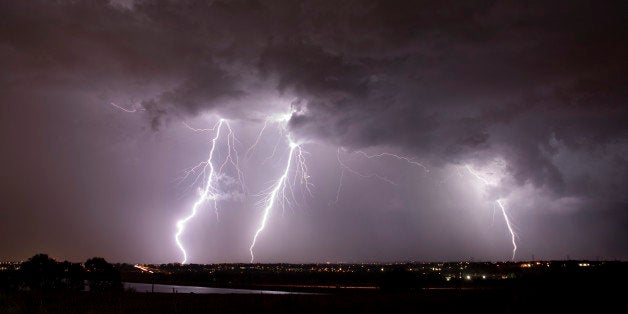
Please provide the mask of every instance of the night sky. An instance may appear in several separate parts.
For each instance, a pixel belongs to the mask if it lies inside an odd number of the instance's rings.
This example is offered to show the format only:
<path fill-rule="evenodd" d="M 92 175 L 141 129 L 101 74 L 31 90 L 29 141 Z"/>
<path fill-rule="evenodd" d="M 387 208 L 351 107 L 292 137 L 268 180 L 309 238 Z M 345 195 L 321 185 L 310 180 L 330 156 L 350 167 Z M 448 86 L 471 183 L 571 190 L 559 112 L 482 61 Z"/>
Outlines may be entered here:
<path fill-rule="evenodd" d="M 221 128 L 212 162 L 221 167 L 231 151 L 242 173 L 228 161 L 212 182 L 217 209 L 212 200 L 203 203 L 180 237 L 192 263 L 250 262 L 250 244 L 263 216 L 269 196 L 292 157 L 285 188 L 272 207 L 255 246 L 255 262 L 325 262 L 511 260 L 514 247 L 504 214 L 510 219 L 517 246 L 515 260 L 546 259 L 628 259 L 628 24 L 621 1 L 240 1 L 94 0 L 22 1 L 0 0 L 0 240 L 0 260 L 21 260 L 42 252 L 60 260 L 81 261 L 97 255 L 114 262 L 167 263 L 183 260 L 175 239 L 178 221 L 188 216 L 207 182 L 198 167 L 185 178 L 186 170 L 208 159 L 216 131 L 208 130 L 224 117 L 236 138 L 229 138 L 227 128 Z M 303 176 L 300 160 L 306 163 L 308 176 Z M 290 140 L 299 146 L 290 156 Z"/>

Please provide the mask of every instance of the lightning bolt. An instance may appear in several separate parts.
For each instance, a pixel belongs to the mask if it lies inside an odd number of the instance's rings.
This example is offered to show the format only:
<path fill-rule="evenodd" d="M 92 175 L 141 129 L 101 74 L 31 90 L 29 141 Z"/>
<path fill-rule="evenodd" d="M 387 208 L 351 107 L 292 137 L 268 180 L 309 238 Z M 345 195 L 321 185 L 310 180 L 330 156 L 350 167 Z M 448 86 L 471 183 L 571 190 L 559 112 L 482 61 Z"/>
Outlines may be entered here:
<path fill-rule="evenodd" d="M 238 141 L 228 120 L 220 118 L 212 128 L 201 129 L 195 128 L 184 122 L 184 126 L 194 132 L 214 132 L 211 142 L 210 152 L 207 160 L 185 170 L 180 182 L 187 181 L 190 177 L 194 176 L 190 187 L 195 185 L 202 177 L 205 182 L 198 190 L 198 197 L 192 206 L 188 215 L 176 222 L 175 241 L 183 256 L 182 265 L 188 261 L 188 254 L 181 240 L 181 236 L 185 232 L 187 223 L 195 217 L 201 207 L 208 201 L 212 201 L 217 220 L 219 211 L 218 200 L 220 196 L 219 181 L 226 168 L 231 167 L 235 169 L 242 192 L 246 193 L 242 172 L 239 166 L 239 159 L 236 148 Z M 280 205 L 285 213 L 286 206 L 298 205 L 294 187 L 298 184 L 302 186 L 301 193 L 312 195 L 310 179 L 305 156 L 308 152 L 303 149 L 301 144 L 294 141 L 286 130 L 286 124 L 292 113 L 272 116 L 265 120 L 264 124 L 254 142 L 244 155 L 248 158 L 254 152 L 269 124 L 276 122 L 282 122 L 281 133 L 272 151 L 271 156 L 266 157 L 265 162 L 274 157 L 283 136 L 289 147 L 287 160 L 283 172 L 273 185 L 263 193 L 263 211 L 261 219 L 252 239 L 249 249 L 251 263 L 255 261 L 254 248 L 261 234 L 265 229 L 270 215 L 275 207 Z M 364 174 L 348 166 L 341 158 L 341 146 L 337 151 L 337 160 L 340 167 L 340 179 L 334 203 L 338 202 L 342 188 L 345 171 L 362 178 L 375 178 L 392 185 L 398 185 L 393 181 L 376 173 Z M 363 151 L 353 151 L 367 159 L 382 158 L 392 158 L 405 162 L 411 166 L 421 168 L 426 174 L 430 171 L 425 165 L 411 158 L 387 152 L 375 154 L 368 154 Z M 515 259 L 517 248 L 516 240 L 517 236 L 515 232 L 502 199 L 498 199 L 494 201 L 500 209 L 511 237 L 512 247 L 512 259 Z M 220 163 L 216 163 L 215 156 L 218 142 L 224 132 L 226 140 L 226 153 L 223 153 L 224 157 Z M 472 169 L 469 165 L 464 165 L 470 174 L 487 186 L 492 185 L 487 179 Z M 126 108 L 111 102 L 112 106 L 124 112 L 134 113 L 145 108 Z M 462 176 L 458 167 L 458 174 Z"/>
<path fill-rule="evenodd" d="M 182 264 L 186 263 L 188 259 L 188 254 L 182 243 L 180 238 L 184 231 L 188 222 L 195 217 L 200 207 L 207 201 L 212 201 L 216 216 L 218 220 L 218 199 L 220 195 L 218 184 L 219 177 L 224 171 L 225 166 L 232 165 L 236 172 L 243 192 L 245 189 L 242 177 L 242 172 L 239 167 L 237 152 L 234 146 L 237 140 L 228 121 L 221 118 L 211 129 L 196 129 L 184 123 L 188 128 L 196 132 L 207 131 L 215 131 L 214 136 L 211 141 L 211 146 L 208 159 L 185 171 L 185 175 L 181 181 L 185 181 L 192 173 L 198 173 L 192 184 L 193 185 L 202 177 L 206 178 L 205 184 L 199 190 L 199 196 L 192 206 L 189 214 L 185 217 L 177 221 L 176 225 L 177 229 L 175 236 L 175 242 L 183 255 Z M 218 168 L 214 164 L 214 157 L 218 141 L 221 136 L 221 132 L 225 128 L 227 132 L 226 139 L 227 152 L 225 158 Z"/>
<path fill-rule="evenodd" d="M 517 236 L 511 223 L 510 219 L 504 206 L 501 199 L 497 199 L 495 202 L 500 208 L 511 237 L 511 241 L 513 246 L 512 255 L 512 260 L 514 261 L 516 255 L 517 247 L 516 240 Z M 472 169 L 469 165 L 465 165 L 465 166 L 469 173 L 486 185 L 486 186 L 490 186 L 491 184 L 488 180 Z"/>
<path fill-rule="evenodd" d="M 396 186 L 398 184 L 397 183 L 391 180 L 386 177 L 381 176 L 375 173 L 365 174 L 355 170 L 342 161 L 340 154 L 341 148 L 339 147 L 337 151 L 337 159 L 342 171 L 347 171 L 353 174 L 362 178 L 368 179 L 371 178 L 376 178 L 385 182 L 392 185 Z"/>
<path fill-rule="evenodd" d="M 339 146 L 337 153 L 337 159 L 341 169 L 339 183 L 335 199 L 333 203 L 338 203 L 342 187 L 342 180 L 343 180 L 345 171 L 346 171 L 363 178 L 377 178 L 385 182 L 393 185 L 397 185 L 396 183 L 385 177 L 383 177 L 377 174 L 363 174 L 353 169 L 343 162 L 340 156 L 341 149 Z M 429 173 L 429 169 L 424 165 L 411 158 L 391 153 L 386 152 L 375 154 L 368 154 L 362 151 L 355 151 L 355 153 L 363 156 L 368 159 L 388 157 L 395 158 L 405 162 L 413 166 L 421 168 L 426 174 Z M 500 209 L 505 221 L 510 234 L 513 247 L 512 256 L 512 260 L 515 259 L 517 248 L 516 240 L 517 236 L 515 232 L 505 207 L 501 199 L 497 199 L 496 203 Z M 490 186 L 491 184 L 488 180 L 472 169 L 469 165 L 465 165 L 466 169 L 476 178 L 482 182 L 485 186 Z M 458 173 L 461 177 L 462 175 L 458 168 Z"/>
<path fill-rule="evenodd" d="M 208 131 L 213 132 L 215 131 L 218 124 L 211 128 L 199 129 L 201 128 L 195 128 L 191 126 L 187 123 L 184 120 L 182 123 L 185 127 L 194 132 L 206 132 Z"/>
<path fill-rule="evenodd" d="M 258 134 L 254 142 L 245 153 L 245 157 L 249 157 L 252 152 L 254 151 L 258 144 L 269 122 L 269 119 L 266 119 L 262 128 Z"/>
<path fill-rule="evenodd" d="M 181 240 L 181 236 L 185 232 L 187 223 L 195 217 L 202 205 L 209 201 L 213 202 L 213 206 L 218 220 L 218 200 L 220 193 L 218 185 L 220 177 L 226 167 L 230 166 L 235 169 L 242 191 L 246 193 L 242 172 L 239 166 L 239 159 L 235 145 L 239 142 L 235 136 L 230 124 L 227 120 L 221 118 L 212 128 L 201 129 L 195 128 L 183 121 L 185 127 L 194 132 L 214 132 L 208 158 L 204 161 L 183 171 L 183 176 L 176 180 L 180 185 L 191 177 L 194 177 L 189 187 L 194 187 L 201 178 L 205 178 L 205 183 L 198 191 L 198 197 L 192 206 L 188 215 L 176 222 L 177 231 L 174 236 L 177 245 L 183 256 L 181 263 L 185 264 L 188 259 L 188 254 Z M 294 112 L 287 113 L 271 115 L 265 121 L 263 126 L 251 147 L 247 150 L 245 155 L 247 159 L 255 150 L 263 134 L 270 123 L 281 122 L 283 126 L 279 129 L 289 145 L 289 153 L 284 172 L 277 181 L 266 194 L 263 200 L 265 204 L 260 224 L 254 235 L 250 248 L 251 262 L 254 261 L 254 248 L 260 234 L 265 228 L 269 215 L 280 198 L 282 208 L 285 212 L 286 205 L 296 204 L 295 187 L 298 182 L 303 187 L 302 192 L 312 196 L 310 178 L 305 156 L 307 153 L 300 144 L 292 140 L 286 129 L 286 124 Z M 226 155 L 219 165 L 215 165 L 215 156 L 218 142 L 222 132 L 226 132 Z M 111 102 L 110 104 L 119 110 L 130 113 L 136 113 L 138 109 L 128 109 Z M 274 157 L 281 138 L 279 137 L 271 156 L 267 157 L 264 162 Z M 290 177 L 292 167 L 295 176 Z M 143 107 L 138 110 L 145 110 Z"/>
<path fill-rule="evenodd" d="M 411 158 L 391 153 L 385 152 L 377 154 L 370 155 L 362 151 L 357 151 L 355 152 L 369 159 L 375 158 L 390 157 L 396 158 L 396 159 L 404 161 L 410 165 L 422 168 L 425 173 L 429 173 L 429 169 L 424 165 L 423 164 L 416 161 Z"/>
<path fill-rule="evenodd" d="M 131 109 L 123 107 L 112 102 L 110 102 L 110 106 L 111 105 L 116 108 L 122 111 L 129 113 L 135 113 L 139 110 L 134 108 L 132 108 Z M 143 108 L 138 108 L 142 111 L 145 111 L 145 109 Z"/>
<path fill-rule="evenodd" d="M 293 142 L 290 141 L 290 147 L 288 159 L 284 172 L 278 180 L 273 187 L 266 200 L 266 205 L 264 209 L 260 225 L 256 231 L 249 249 L 251 257 L 251 262 L 253 262 L 255 258 L 254 253 L 254 249 L 257 239 L 259 235 L 264 229 L 266 225 L 268 217 L 271 211 L 274 206 L 279 193 L 282 193 L 284 196 L 282 201 L 285 201 L 285 196 L 286 182 L 292 164 L 293 156 L 295 155 L 295 151 L 299 146 Z"/>
<path fill-rule="evenodd" d="M 393 181 L 388 178 L 374 173 L 368 174 L 361 173 L 350 167 L 346 163 L 342 161 L 341 156 L 341 147 L 339 147 L 337 151 L 337 159 L 341 169 L 337 191 L 335 200 L 329 204 L 334 204 L 338 203 L 343 185 L 342 181 L 343 181 L 345 171 L 349 172 L 359 177 L 367 179 L 370 178 L 376 178 L 385 182 L 392 185 L 397 186 L 397 183 Z M 421 168 L 426 174 L 429 173 L 429 169 L 424 165 L 416 161 L 411 158 L 387 152 L 376 154 L 369 155 L 363 151 L 358 150 L 354 152 L 368 159 L 390 157 L 403 161 L 412 166 Z"/>
<path fill-rule="evenodd" d="M 286 127 L 286 123 L 289 119 L 292 113 L 288 114 L 271 117 L 267 120 L 254 143 L 248 151 L 253 151 L 266 127 L 269 122 L 283 122 L 281 129 L 289 146 L 288 157 L 284 170 L 281 175 L 266 193 L 263 199 L 263 212 L 261 220 L 258 227 L 255 232 L 249 248 L 251 259 L 251 263 L 255 261 L 254 249 L 261 232 L 265 229 L 269 216 L 276 205 L 280 203 L 284 213 L 287 205 L 298 204 L 297 198 L 294 191 L 297 183 L 303 187 L 302 192 L 312 196 L 311 188 L 313 185 L 309 180 L 308 169 L 305 156 L 307 152 L 303 149 L 302 145 L 294 141 L 287 132 Z M 275 155 L 277 145 L 275 145 L 271 157 L 267 157 L 265 161 Z M 294 175 L 290 178 L 291 169 L 294 168 Z"/>
<path fill-rule="evenodd" d="M 511 240 L 513 247 L 512 256 L 512 260 L 514 261 L 517 249 L 516 239 L 516 235 L 514 231 L 509 218 L 506 212 L 506 210 L 501 200 L 497 199 L 496 202 L 498 204 L 500 208 L 505 221 L 508 229 L 511 235 Z"/>
<path fill-rule="evenodd" d="M 341 147 L 338 147 L 337 152 L 337 160 L 340 167 L 340 173 L 338 186 L 335 200 L 332 202 L 330 202 L 330 205 L 338 203 L 343 186 L 343 180 L 345 171 L 349 172 L 359 177 L 367 179 L 372 178 L 376 178 L 385 182 L 392 185 L 397 186 L 397 183 L 387 178 L 374 173 L 368 174 L 364 174 L 355 170 L 342 161 L 341 156 Z"/>

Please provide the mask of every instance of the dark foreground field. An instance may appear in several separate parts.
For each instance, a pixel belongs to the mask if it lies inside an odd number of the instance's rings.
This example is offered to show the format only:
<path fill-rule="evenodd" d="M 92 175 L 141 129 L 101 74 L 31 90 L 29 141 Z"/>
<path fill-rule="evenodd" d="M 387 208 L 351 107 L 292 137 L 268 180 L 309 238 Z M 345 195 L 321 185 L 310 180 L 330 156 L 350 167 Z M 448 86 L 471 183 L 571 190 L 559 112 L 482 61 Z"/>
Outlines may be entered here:
<path fill-rule="evenodd" d="M 556 290 L 540 287 L 521 289 L 441 290 L 426 290 L 398 293 L 366 292 L 335 293 L 316 295 L 272 295 L 168 294 L 125 292 L 107 293 L 59 291 L 42 293 L 27 292 L 0 293 L 0 313 L 255 313 L 478 313 L 537 313 L 541 312 L 572 313 L 590 312 L 597 313 L 609 313 L 624 309 L 625 287 L 614 289 L 607 287 L 574 287 Z"/>
<path fill-rule="evenodd" d="M 5 264 L 0 272 L 0 313 L 256 313 L 526 313 L 625 313 L 628 292 L 628 262 L 547 261 L 498 263 L 482 262 L 375 264 L 301 265 L 281 264 L 151 265 L 113 265 L 100 258 L 89 259 L 85 264 L 59 263 L 40 253 L 22 264 Z M 147 293 L 124 289 L 121 282 L 135 282 L 227 288 L 236 288 L 308 292 L 313 294 L 213 294 Z"/>

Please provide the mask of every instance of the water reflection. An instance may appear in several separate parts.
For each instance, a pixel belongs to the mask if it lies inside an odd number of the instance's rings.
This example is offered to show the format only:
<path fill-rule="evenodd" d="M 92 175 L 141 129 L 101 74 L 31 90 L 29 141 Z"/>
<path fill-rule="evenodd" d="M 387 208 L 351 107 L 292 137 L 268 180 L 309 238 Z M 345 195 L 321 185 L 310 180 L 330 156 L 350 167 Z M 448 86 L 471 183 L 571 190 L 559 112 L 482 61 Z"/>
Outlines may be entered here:
<path fill-rule="evenodd" d="M 310 294 L 308 293 L 282 291 L 262 290 L 242 289 L 218 288 L 191 286 L 167 285 L 160 284 L 140 283 L 124 282 L 124 289 L 132 289 L 138 292 L 174 293 L 187 293 L 210 294 Z"/>

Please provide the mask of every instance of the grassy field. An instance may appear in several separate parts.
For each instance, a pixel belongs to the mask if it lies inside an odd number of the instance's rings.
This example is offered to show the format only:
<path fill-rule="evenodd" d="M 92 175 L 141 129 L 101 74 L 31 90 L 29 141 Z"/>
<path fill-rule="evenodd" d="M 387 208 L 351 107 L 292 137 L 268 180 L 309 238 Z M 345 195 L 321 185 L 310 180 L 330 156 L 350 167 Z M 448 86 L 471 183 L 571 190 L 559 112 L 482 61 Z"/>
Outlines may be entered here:
<path fill-rule="evenodd" d="M 402 293 L 390 293 L 372 292 L 311 295 L 271 295 L 243 294 L 237 295 L 203 294 L 169 294 L 122 292 L 117 293 L 55 292 L 40 293 L 32 292 L 22 292 L 0 293 L 0 313 L 251 313 L 473 313 L 480 312 L 485 313 L 578 312 L 588 311 L 597 312 L 610 312 L 614 308 L 622 308 L 620 303 L 623 290 L 601 289 L 590 288 L 561 290 L 534 289 L 426 290 Z"/>

